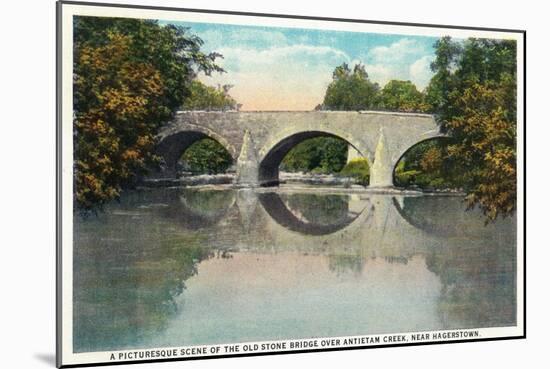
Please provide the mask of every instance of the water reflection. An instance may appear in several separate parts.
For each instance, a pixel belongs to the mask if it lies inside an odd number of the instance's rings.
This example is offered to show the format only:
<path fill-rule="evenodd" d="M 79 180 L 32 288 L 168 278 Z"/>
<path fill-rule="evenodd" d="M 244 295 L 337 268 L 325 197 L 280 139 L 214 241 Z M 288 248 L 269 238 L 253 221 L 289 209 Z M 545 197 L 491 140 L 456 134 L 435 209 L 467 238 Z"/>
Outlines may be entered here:
<path fill-rule="evenodd" d="M 438 312 L 445 323 L 445 327 L 457 326 L 461 327 L 494 326 L 506 326 L 516 322 L 516 276 L 515 271 L 516 259 L 515 248 L 506 246 L 508 243 L 484 242 L 462 247 L 459 255 L 447 246 L 432 250 L 426 257 L 426 265 L 428 269 L 440 278 L 442 285 L 440 298 L 438 302 Z"/>
<path fill-rule="evenodd" d="M 512 325 L 516 322 L 516 291 L 515 222 L 509 219 L 485 226 L 479 212 L 465 212 L 461 199 L 449 197 L 411 197 L 376 195 L 300 193 L 291 191 L 263 192 L 222 188 L 196 189 L 160 189 L 132 192 L 97 217 L 75 218 L 74 297 L 74 347 L 76 352 L 276 339 Z"/>
<path fill-rule="evenodd" d="M 79 227 L 80 240 L 75 250 L 74 261 L 74 317 L 75 321 L 74 342 L 76 351 L 86 351 L 107 350 L 113 347 L 129 347 L 139 342 L 144 342 L 165 329 L 178 309 L 174 298 L 182 293 L 185 288 L 185 281 L 190 277 L 197 274 L 197 263 L 214 256 L 213 252 L 200 246 L 201 239 L 200 235 L 164 236 L 158 231 L 158 238 L 148 237 L 134 228 L 146 225 L 133 217 L 134 222 L 111 222 L 103 223 L 101 227 L 104 236 L 95 242 L 86 225 Z M 149 227 L 144 227 L 148 231 L 155 231 Z M 132 226 L 130 233 L 126 226 Z"/>
<path fill-rule="evenodd" d="M 162 215 L 177 222 L 185 229 L 194 230 L 211 227 L 215 225 L 222 219 L 235 203 L 235 193 L 229 190 L 209 191 L 205 191 L 195 190 L 197 191 L 188 192 L 187 195 L 182 195 L 174 191 L 168 192 L 163 200 L 168 205 L 163 208 Z"/>
<path fill-rule="evenodd" d="M 361 255 L 328 255 L 328 265 L 330 270 L 335 273 L 339 275 L 346 273 L 351 273 L 355 274 L 360 275 L 362 272 L 366 263 L 366 259 Z"/>
<path fill-rule="evenodd" d="M 429 234 L 436 235 L 440 237 L 453 237 L 458 236 L 466 232 L 473 234 L 485 233 L 492 229 L 485 227 L 484 217 L 480 212 L 470 211 L 464 211 L 465 205 L 463 201 L 449 201 L 449 199 L 443 196 L 427 196 L 425 197 L 403 197 L 401 203 L 394 197 L 392 200 L 396 210 L 403 219 L 412 226 Z"/>
<path fill-rule="evenodd" d="M 293 194 L 280 196 L 278 193 L 271 192 L 269 193 L 260 193 L 259 199 L 263 207 L 273 220 L 287 229 L 306 235 L 324 235 L 333 233 L 344 228 L 353 222 L 360 213 L 350 212 L 349 203 L 349 196 L 337 195 L 325 195 L 297 193 Z"/>

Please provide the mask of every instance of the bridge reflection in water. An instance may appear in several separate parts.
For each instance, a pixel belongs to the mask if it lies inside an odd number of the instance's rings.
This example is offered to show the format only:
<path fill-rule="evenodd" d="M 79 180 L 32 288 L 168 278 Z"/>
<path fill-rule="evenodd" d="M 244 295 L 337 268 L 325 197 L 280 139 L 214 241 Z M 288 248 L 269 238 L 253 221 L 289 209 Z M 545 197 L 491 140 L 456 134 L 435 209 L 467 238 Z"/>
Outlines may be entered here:
<path fill-rule="evenodd" d="M 75 218 L 75 336 L 74 347 L 77 352 L 144 347 L 157 347 L 244 341 L 395 332 L 439 329 L 514 325 L 516 320 L 515 218 L 507 219 L 485 226 L 481 214 L 475 211 L 465 212 L 461 199 L 452 197 L 407 196 L 297 191 L 283 187 L 276 190 L 258 189 L 157 189 L 130 193 L 98 217 Z"/>

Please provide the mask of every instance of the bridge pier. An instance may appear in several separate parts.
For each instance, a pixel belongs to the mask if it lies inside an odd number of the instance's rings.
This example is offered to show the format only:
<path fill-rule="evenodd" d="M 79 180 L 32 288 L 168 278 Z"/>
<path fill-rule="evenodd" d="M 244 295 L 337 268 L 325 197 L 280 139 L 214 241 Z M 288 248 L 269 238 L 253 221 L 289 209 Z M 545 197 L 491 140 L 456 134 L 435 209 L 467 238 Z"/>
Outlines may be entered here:
<path fill-rule="evenodd" d="M 382 127 L 380 129 L 379 137 L 374 156 L 374 162 L 370 169 L 370 180 L 369 187 L 393 187 L 393 165 Z"/>
<path fill-rule="evenodd" d="M 362 154 L 358 151 L 351 145 L 348 145 L 348 151 L 346 164 L 350 163 L 350 162 L 358 159 L 362 159 L 364 158 Z"/>
<path fill-rule="evenodd" d="M 256 149 L 249 130 L 246 129 L 244 135 L 240 153 L 237 159 L 235 184 L 250 187 L 259 186 L 259 181 L 258 177 L 259 169 L 259 164 L 256 153 Z"/>

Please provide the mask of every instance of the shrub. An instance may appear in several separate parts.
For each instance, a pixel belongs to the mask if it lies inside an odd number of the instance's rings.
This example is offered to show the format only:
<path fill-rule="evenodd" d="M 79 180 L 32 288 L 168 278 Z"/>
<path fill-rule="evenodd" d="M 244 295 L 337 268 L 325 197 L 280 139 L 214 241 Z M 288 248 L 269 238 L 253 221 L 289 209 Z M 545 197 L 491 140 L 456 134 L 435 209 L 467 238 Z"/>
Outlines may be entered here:
<path fill-rule="evenodd" d="M 352 160 L 344 166 L 344 168 L 340 171 L 340 175 L 354 178 L 360 185 L 366 186 L 369 184 L 370 174 L 370 168 L 367 159 L 363 158 L 358 158 Z"/>

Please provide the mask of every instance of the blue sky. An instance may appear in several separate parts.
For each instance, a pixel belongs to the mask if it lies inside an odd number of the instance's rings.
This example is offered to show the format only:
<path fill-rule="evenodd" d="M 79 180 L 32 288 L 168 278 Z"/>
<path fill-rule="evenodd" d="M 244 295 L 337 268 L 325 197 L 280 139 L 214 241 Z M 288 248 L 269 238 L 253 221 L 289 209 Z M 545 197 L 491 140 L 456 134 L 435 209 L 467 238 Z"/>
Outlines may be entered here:
<path fill-rule="evenodd" d="M 207 23 L 175 22 L 162 22 L 185 26 L 204 40 L 204 52 L 217 51 L 225 57 L 218 62 L 227 72 L 209 77 L 200 75 L 201 80 L 209 85 L 230 84 L 234 86 L 230 93 L 242 105 L 242 110 L 310 110 L 323 100 L 324 93 L 331 80 L 334 68 L 344 62 L 352 65 L 360 62 L 364 64 L 371 79 L 383 85 L 391 79 L 411 80 L 420 90 L 426 86 L 432 74 L 428 66 L 434 57 L 433 45 L 437 38 L 421 36 L 412 36 L 306 29 L 248 26 Z"/>

